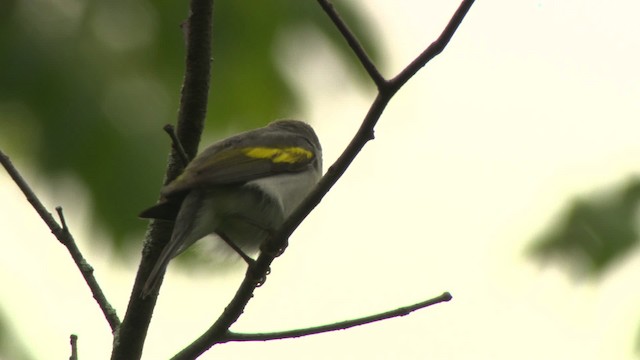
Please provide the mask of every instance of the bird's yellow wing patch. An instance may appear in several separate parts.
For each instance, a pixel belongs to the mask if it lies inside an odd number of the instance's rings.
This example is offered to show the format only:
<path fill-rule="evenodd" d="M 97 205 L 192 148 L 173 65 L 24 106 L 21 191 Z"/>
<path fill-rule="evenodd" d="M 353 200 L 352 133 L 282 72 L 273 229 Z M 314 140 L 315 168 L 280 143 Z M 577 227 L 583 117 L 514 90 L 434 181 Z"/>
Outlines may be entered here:
<path fill-rule="evenodd" d="M 251 147 L 247 148 L 242 148 L 242 153 L 248 157 L 256 159 L 267 159 L 274 163 L 286 163 L 293 164 L 307 161 L 313 158 L 313 152 L 301 147 L 287 147 L 283 148 L 261 147 Z"/>

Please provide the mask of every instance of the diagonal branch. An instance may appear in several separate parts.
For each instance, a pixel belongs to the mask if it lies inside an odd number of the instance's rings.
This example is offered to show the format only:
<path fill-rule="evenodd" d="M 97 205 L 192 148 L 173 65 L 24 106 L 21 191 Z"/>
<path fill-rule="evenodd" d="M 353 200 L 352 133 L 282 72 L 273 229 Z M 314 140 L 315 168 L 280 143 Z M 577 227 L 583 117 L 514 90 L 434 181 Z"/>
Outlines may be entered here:
<path fill-rule="evenodd" d="M 120 321 L 115 310 L 107 300 L 93 273 L 94 269 L 85 259 L 76 244 L 74 239 L 67 226 L 61 207 L 56 208 L 59 215 L 62 226 L 62 228 L 56 221 L 52 215 L 47 210 L 21 175 L 6 155 L 0 150 L 0 161 L 10 176 L 26 197 L 29 202 L 49 228 L 56 238 L 66 247 L 85 280 L 111 328 L 112 332 L 115 332 L 120 324 Z"/>
<path fill-rule="evenodd" d="M 382 87 L 386 81 L 364 49 L 364 48 L 355 35 L 349 28 L 336 11 L 333 5 L 327 0 L 318 0 L 318 3 L 329 17 L 345 39 L 362 65 L 378 88 Z"/>
<path fill-rule="evenodd" d="M 163 129 L 169 136 L 171 138 L 174 149 L 179 157 L 183 167 L 186 167 L 190 161 L 189 157 L 183 147 L 176 133 L 174 126 L 170 124 L 166 124 Z"/>
<path fill-rule="evenodd" d="M 399 308 L 389 311 L 360 318 L 314 327 L 279 332 L 263 333 L 240 333 L 228 332 L 220 342 L 234 342 L 249 341 L 265 341 L 286 339 L 318 334 L 346 329 L 396 317 L 405 316 L 417 310 L 431 306 L 439 303 L 451 301 L 452 297 L 447 291 L 439 296 L 431 299 L 408 306 Z"/>
<path fill-rule="evenodd" d="M 439 37 L 394 78 L 388 81 L 389 85 L 393 88 L 398 89 L 401 87 L 423 67 L 431 60 L 442 52 L 449 42 L 455 33 L 473 4 L 475 0 L 463 0 L 461 4 L 456 11 Z"/>
<path fill-rule="evenodd" d="M 377 70 L 352 33 L 337 16 L 333 17 L 333 8 L 327 0 L 317 0 L 331 17 L 368 72 L 376 71 L 372 77 L 379 86 L 377 95 L 363 120 L 360 128 L 350 143 L 337 160 L 329 169 L 316 186 L 279 229 L 270 236 L 253 266 L 249 268 L 245 277 L 234 297 L 217 320 L 206 332 L 176 355 L 173 359 L 194 359 L 216 344 L 223 342 L 229 328 L 237 320 L 252 297 L 256 287 L 262 284 L 270 270 L 270 266 L 279 250 L 286 247 L 287 240 L 292 233 L 316 206 L 344 173 L 368 141 L 374 138 L 374 128 L 390 100 L 401 87 L 424 65 L 443 50 L 475 0 L 463 0 L 441 36 L 392 80 L 379 83 L 381 76 L 376 74 Z"/>

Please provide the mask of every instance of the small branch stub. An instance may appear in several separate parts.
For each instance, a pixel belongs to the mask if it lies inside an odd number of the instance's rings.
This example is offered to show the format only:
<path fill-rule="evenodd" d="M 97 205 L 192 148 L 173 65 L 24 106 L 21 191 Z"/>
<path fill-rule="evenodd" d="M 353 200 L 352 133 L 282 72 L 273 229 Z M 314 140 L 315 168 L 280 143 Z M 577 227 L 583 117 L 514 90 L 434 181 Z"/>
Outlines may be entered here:
<path fill-rule="evenodd" d="M 70 335 L 71 355 L 69 359 L 70 360 L 78 360 L 78 356 L 77 345 L 78 336 L 74 334 Z"/>
<path fill-rule="evenodd" d="M 166 124 L 163 129 L 170 137 L 172 141 L 173 146 L 176 151 L 185 168 L 190 161 L 186 152 L 175 131 L 175 127 L 170 124 Z"/>

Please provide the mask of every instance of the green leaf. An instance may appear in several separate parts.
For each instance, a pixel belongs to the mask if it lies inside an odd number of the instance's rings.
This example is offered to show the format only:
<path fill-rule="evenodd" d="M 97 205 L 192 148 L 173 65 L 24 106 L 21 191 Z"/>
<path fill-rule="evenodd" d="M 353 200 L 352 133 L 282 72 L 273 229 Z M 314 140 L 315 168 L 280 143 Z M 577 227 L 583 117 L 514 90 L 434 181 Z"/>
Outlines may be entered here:
<path fill-rule="evenodd" d="M 562 213 L 555 224 L 550 227 L 529 249 L 529 253 L 540 260 L 551 260 L 568 266 L 576 276 L 597 277 L 603 275 L 614 264 L 630 254 L 632 250 L 638 246 L 638 224 L 637 220 L 638 202 L 640 198 L 640 179 L 634 178 L 621 185 L 616 186 L 604 192 L 600 190 L 597 194 L 572 200 L 567 210 Z"/>

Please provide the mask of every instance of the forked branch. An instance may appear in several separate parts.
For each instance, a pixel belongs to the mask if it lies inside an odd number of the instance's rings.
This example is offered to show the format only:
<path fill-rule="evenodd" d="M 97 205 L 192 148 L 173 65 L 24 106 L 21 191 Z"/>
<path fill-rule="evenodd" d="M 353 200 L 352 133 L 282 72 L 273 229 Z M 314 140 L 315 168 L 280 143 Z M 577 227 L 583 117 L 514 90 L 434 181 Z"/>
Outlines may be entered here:
<path fill-rule="evenodd" d="M 421 68 L 444 49 L 473 4 L 475 0 L 463 0 L 461 4 L 438 39 L 434 42 L 396 76 L 390 80 L 384 79 L 356 37 L 342 20 L 328 0 L 318 0 L 320 5 L 332 20 L 371 77 L 378 87 L 378 93 L 364 119 L 360 128 L 350 143 L 338 159 L 329 169 L 313 190 L 284 223 L 267 241 L 265 251 L 261 252 L 253 267 L 249 269 L 234 297 L 215 323 L 201 336 L 172 359 L 194 359 L 216 344 L 227 341 L 234 335 L 227 330 L 239 317 L 252 296 L 255 289 L 266 277 L 277 252 L 285 247 L 290 235 L 317 205 L 343 174 L 367 142 L 373 138 L 374 128 L 386 106 L 397 91 Z"/>
<path fill-rule="evenodd" d="M 26 197 L 29 202 L 49 228 L 54 235 L 67 249 L 85 280 L 111 328 L 112 332 L 116 331 L 120 324 L 120 321 L 115 310 L 107 300 L 93 273 L 94 269 L 85 259 L 77 246 L 73 237 L 67 226 L 61 207 L 56 207 L 62 226 L 58 224 L 52 215 L 44 206 L 28 184 L 6 155 L 0 150 L 0 161 L 10 176 Z"/>

